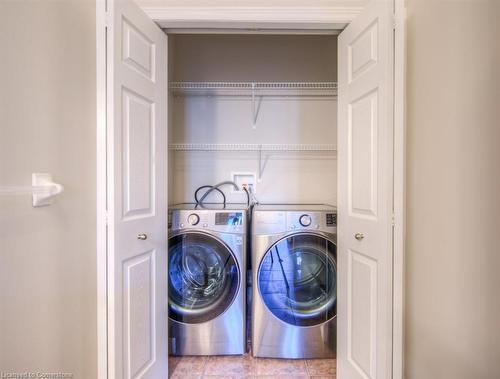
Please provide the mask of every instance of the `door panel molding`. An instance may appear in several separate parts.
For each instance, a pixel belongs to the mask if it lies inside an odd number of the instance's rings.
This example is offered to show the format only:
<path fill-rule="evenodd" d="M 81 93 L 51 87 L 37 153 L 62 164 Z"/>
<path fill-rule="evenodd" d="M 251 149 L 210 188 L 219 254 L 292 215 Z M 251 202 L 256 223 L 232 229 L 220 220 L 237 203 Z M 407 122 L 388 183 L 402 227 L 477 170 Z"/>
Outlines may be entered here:
<path fill-rule="evenodd" d="M 156 47 L 153 41 L 152 41 L 132 24 L 128 19 L 122 16 L 122 36 L 123 40 L 122 51 L 122 60 L 124 64 L 128 65 L 142 75 L 153 82 L 155 82 L 155 69 Z"/>
<path fill-rule="evenodd" d="M 123 262 L 123 292 L 124 304 L 123 308 L 124 320 L 125 343 L 124 358 L 124 365 L 126 368 L 125 378 L 140 378 L 155 362 L 157 358 L 156 354 L 155 313 L 155 301 L 156 283 L 154 274 L 156 268 L 155 266 L 156 250 L 153 249 L 128 259 Z M 132 354 L 132 349 L 140 349 L 139 353 Z M 132 329 L 132 324 L 140 325 L 136 330 Z"/>
<path fill-rule="evenodd" d="M 377 144 L 378 138 L 378 119 L 377 115 L 378 107 L 378 88 L 373 88 L 360 96 L 348 103 L 348 142 L 347 147 L 348 153 L 348 208 L 350 216 L 373 220 L 377 220 L 378 210 L 378 203 L 377 199 L 378 191 L 378 148 Z M 352 156 L 357 153 L 358 159 L 355 161 Z M 356 145 L 354 140 L 360 140 L 361 144 Z M 367 138 L 363 138 L 363 132 L 365 132 Z M 360 191 L 366 187 L 369 191 Z M 368 183 L 361 183 L 366 179 Z M 363 154 L 359 153 L 361 150 Z"/>
<path fill-rule="evenodd" d="M 156 141 L 155 137 L 156 131 L 155 125 L 156 113 L 156 105 L 154 101 L 134 92 L 125 86 L 122 86 L 122 105 L 123 161 L 123 221 L 150 217 L 155 215 L 155 147 Z"/>
<path fill-rule="evenodd" d="M 363 378 L 373 378 L 376 374 L 376 357 L 377 353 L 376 348 L 376 320 L 377 314 L 375 306 L 377 302 L 377 262 L 372 258 L 352 249 L 348 249 L 348 278 L 350 278 L 347 291 L 348 295 L 348 300 L 347 341 L 348 359 L 358 371 Z M 356 319 L 356 315 L 368 312 L 370 321 L 369 323 L 360 322 Z M 363 339 L 353 335 L 368 334 L 363 340 L 369 340 L 369 344 L 357 344 L 356 340 Z M 352 310 L 357 307 L 356 311 Z"/>
<path fill-rule="evenodd" d="M 365 72 L 369 70 L 371 66 L 377 63 L 378 59 L 378 51 L 376 42 L 378 38 L 378 18 L 365 28 L 365 29 L 357 38 L 348 45 L 348 83 L 350 84 Z"/>

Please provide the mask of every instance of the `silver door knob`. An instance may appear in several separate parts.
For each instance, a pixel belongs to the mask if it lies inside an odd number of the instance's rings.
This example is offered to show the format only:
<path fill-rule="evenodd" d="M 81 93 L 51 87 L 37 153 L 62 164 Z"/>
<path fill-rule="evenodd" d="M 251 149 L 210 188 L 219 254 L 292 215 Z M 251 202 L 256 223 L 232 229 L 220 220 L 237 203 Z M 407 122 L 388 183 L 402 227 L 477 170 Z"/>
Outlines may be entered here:
<path fill-rule="evenodd" d="M 356 233 L 354 237 L 359 241 L 360 241 L 364 238 L 364 234 L 360 233 Z"/>
<path fill-rule="evenodd" d="M 137 237 L 137 239 L 141 240 L 145 240 L 147 239 L 147 235 L 145 234 L 139 234 Z"/>

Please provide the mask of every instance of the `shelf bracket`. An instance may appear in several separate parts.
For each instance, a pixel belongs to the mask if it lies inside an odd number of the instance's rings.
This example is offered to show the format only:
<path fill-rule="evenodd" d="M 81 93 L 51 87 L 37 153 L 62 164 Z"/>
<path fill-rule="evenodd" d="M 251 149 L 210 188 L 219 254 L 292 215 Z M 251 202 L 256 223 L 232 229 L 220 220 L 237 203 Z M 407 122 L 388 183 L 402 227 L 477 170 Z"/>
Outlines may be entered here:
<path fill-rule="evenodd" d="M 263 168 L 262 163 L 262 145 L 260 145 L 259 148 L 259 160 L 258 165 L 259 163 L 259 168 L 257 182 L 260 183 L 261 181 Z"/>
<path fill-rule="evenodd" d="M 252 83 L 251 86 L 252 89 L 251 93 L 252 117 L 252 128 L 256 130 L 257 112 L 255 97 L 255 83 Z"/>
<path fill-rule="evenodd" d="M 257 183 L 261 183 L 262 176 L 266 165 L 269 158 L 269 156 L 266 156 L 263 160 L 263 146 L 261 145 L 259 145 L 259 157 L 258 162 L 259 168 L 258 172 Z"/>
<path fill-rule="evenodd" d="M 257 96 L 256 94 L 257 88 L 257 84 L 255 83 L 251 83 L 251 96 L 252 118 L 252 128 L 256 130 L 256 127 L 258 116 L 260 109 L 262 101 L 262 96 Z"/>

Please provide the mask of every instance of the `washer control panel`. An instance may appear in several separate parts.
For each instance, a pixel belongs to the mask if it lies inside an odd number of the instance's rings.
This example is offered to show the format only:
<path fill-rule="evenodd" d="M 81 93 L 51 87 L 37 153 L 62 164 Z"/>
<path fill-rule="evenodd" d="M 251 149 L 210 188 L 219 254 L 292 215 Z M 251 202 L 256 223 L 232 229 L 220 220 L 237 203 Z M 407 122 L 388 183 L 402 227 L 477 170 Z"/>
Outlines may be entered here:
<path fill-rule="evenodd" d="M 183 210 L 175 209 L 170 212 L 169 223 L 169 227 L 173 230 L 177 230 L 194 229 L 220 232 L 227 233 L 244 233 L 246 229 L 246 211 L 220 210 Z"/>
<path fill-rule="evenodd" d="M 313 230 L 324 229 L 326 226 L 326 220 L 323 220 L 324 213 L 318 212 L 287 212 L 287 231 L 310 229 L 308 230 Z"/>
<path fill-rule="evenodd" d="M 312 231 L 321 231 L 331 233 L 336 233 L 336 222 L 337 214 L 333 212 L 313 211 L 256 211 L 253 217 L 253 233 L 258 234 L 263 234 L 268 235 L 286 232 L 311 230 Z"/>

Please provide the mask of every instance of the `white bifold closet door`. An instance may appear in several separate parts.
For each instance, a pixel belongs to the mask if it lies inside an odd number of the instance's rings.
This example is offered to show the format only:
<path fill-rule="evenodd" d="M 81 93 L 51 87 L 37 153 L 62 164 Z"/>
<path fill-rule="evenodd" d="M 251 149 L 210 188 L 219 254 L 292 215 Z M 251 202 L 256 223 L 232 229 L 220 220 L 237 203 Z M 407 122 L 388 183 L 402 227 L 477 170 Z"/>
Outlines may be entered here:
<path fill-rule="evenodd" d="M 151 378 L 167 378 L 167 206 L 166 202 L 167 142 L 167 36 L 132 0 L 108 0 L 107 45 L 107 116 L 108 270 L 108 379 Z"/>
<path fill-rule="evenodd" d="M 393 152 L 393 52 L 394 48 L 393 1 L 374 1 L 339 35 L 338 151 L 338 271 L 339 275 L 338 292 L 338 379 L 388 379 L 392 377 L 392 268 Z"/>

